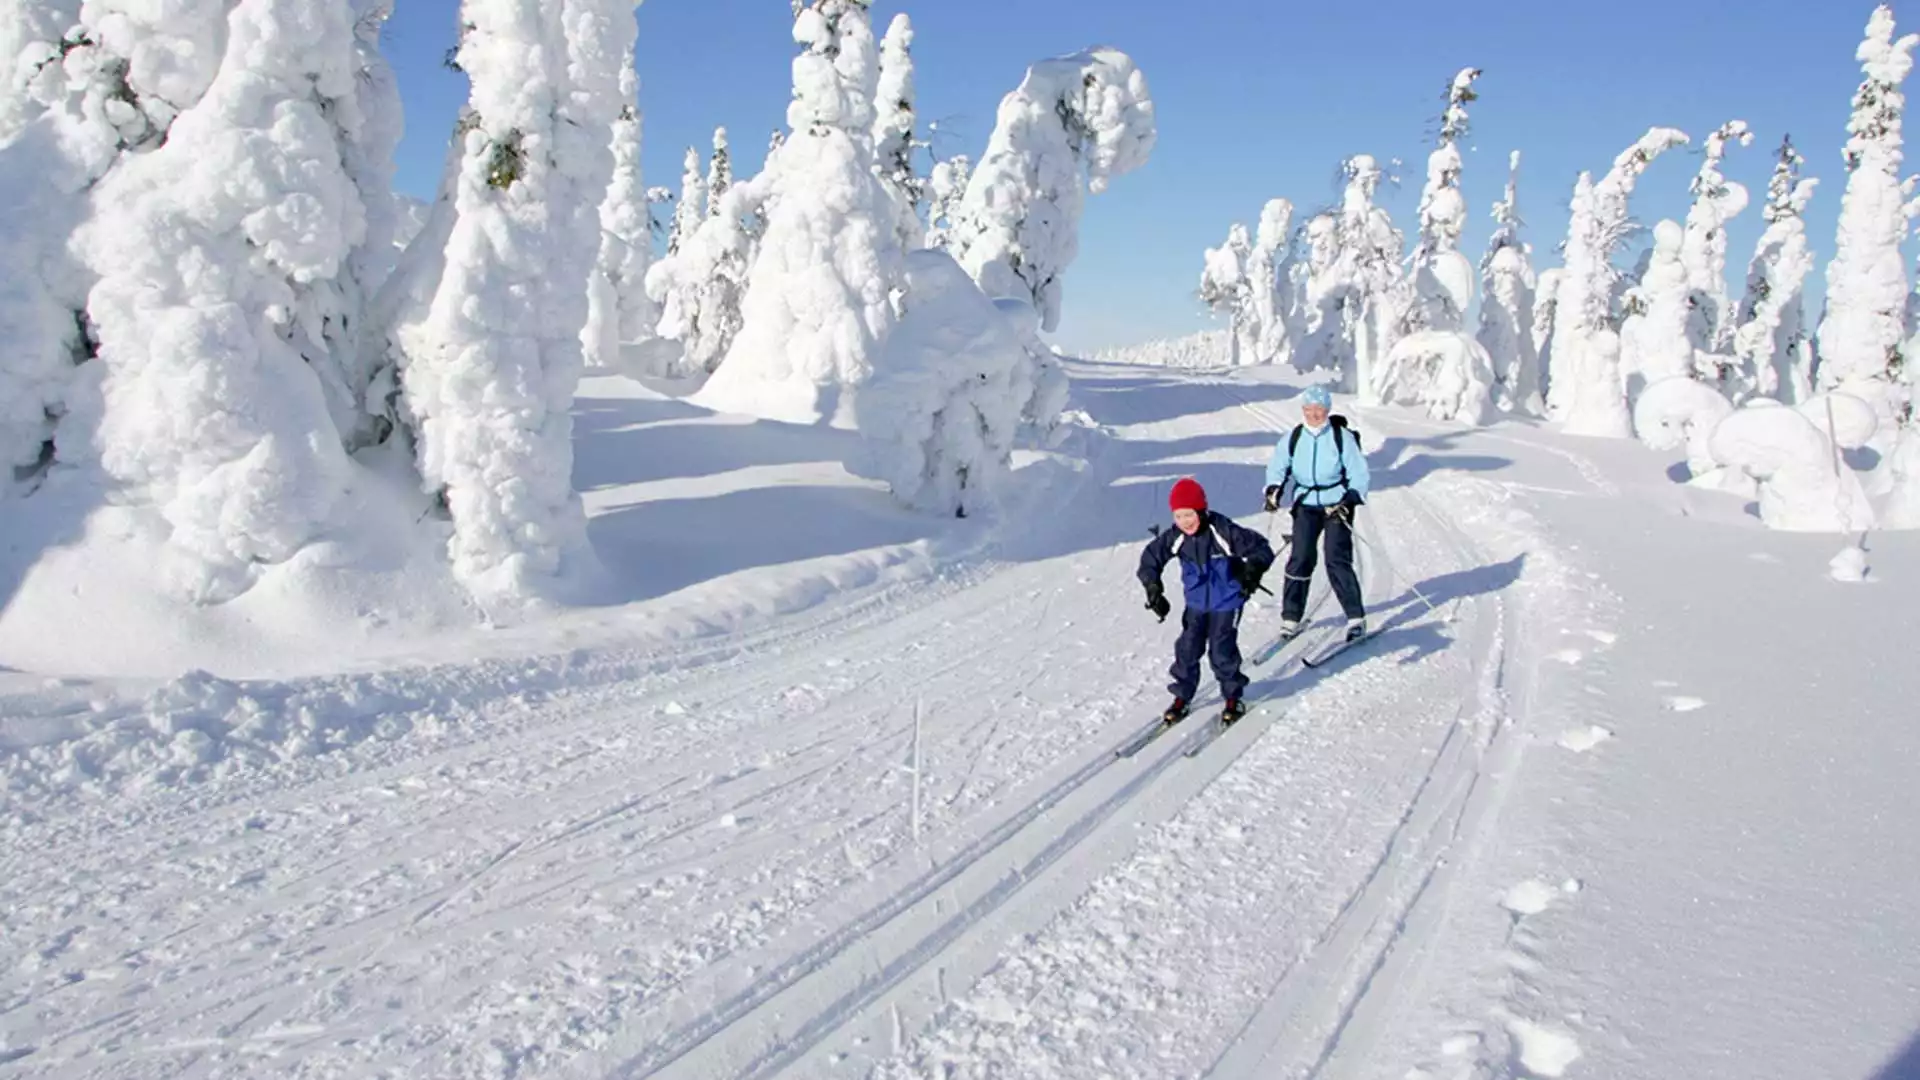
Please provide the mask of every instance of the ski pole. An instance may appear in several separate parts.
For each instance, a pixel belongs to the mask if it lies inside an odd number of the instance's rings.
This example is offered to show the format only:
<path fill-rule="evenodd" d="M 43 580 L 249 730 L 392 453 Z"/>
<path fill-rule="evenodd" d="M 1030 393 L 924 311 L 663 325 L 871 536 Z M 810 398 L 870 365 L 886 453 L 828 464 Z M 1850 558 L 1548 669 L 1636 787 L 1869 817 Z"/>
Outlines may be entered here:
<path fill-rule="evenodd" d="M 1369 542 L 1354 529 L 1349 516 L 1348 521 L 1349 532 L 1357 539 L 1370 555 L 1377 556 L 1391 575 L 1405 584 L 1414 595 L 1424 603 L 1432 614 L 1440 614 L 1436 606 L 1418 587 L 1397 570 L 1391 559 Z M 1445 621 L 1450 621 L 1450 615 Z"/>

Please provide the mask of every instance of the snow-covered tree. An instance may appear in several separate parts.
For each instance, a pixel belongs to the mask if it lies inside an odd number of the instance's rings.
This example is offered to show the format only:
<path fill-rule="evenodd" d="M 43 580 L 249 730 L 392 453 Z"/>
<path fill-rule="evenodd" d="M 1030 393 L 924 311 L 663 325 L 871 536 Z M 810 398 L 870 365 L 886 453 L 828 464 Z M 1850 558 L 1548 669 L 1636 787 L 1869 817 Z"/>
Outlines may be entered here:
<path fill-rule="evenodd" d="M 1695 375 L 1719 388 L 1729 398 L 1743 397 L 1752 390 L 1753 372 L 1743 370 L 1731 345 L 1736 319 L 1726 280 L 1727 246 L 1726 224 L 1744 210 L 1750 200 L 1744 186 L 1725 178 L 1720 168 L 1729 144 L 1751 145 L 1753 136 L 1745 121 L 1735 120 L 1721 126 L 1706 138 L 1701 166 L 1690 187 L 1693 198 L 1686 221 L 1681 254 L 1691 296 L 1692 311 L 1687 333 L 1696 364 Z"/>
<path fill-rule="evenodd" d="M 1621 390 L 1630 407 L 1645 386 L 1670 378 L 1695 376 L 1695 348 L 1689 331 L 1698 291 L 1693 287 L 1685 260 L 1685 231 L 1677 222 L 1662 220 L 1655 227 L 1651 258 L 1638 283 L 1627 293 L 1626 314 L 1620 330 L 1620 364 Z"/>
<path fill-rule="evenodd" d="M 1480 268 L 1483 293 L 1478 340 L 1486 350 L 1496 378 L 1496 405 L 1503 410 L 1537 416 L 1543 411 L 1534 323 L 1538 284 L 1531 260 L 1531 248 L 1520 237 L 1521 220 L 1516 199 L 1520 152 L 1515 150 L 1510 157 L 1510 170 L 1504 198 L 1494 205 L 1492 215 L 1497 225 Z"/>
<path fill-rule="evenodd" d="M 1003 99 L 985 155 L 973 171 L 948 247 L 990 297 L 1017 296 L 1029 299 L 1040 313 L 1043 332 L 1055 331 L 1061 315 L 1062 277 L 1078 252 L 1078 229 L 1086 193 L 1101 193 L 1111 179 L 1145 163 L 1156 139 L 1154 107 L 1145 78 L 1128 55 L 1107 47 L 1033 64 L 1020 87 Z"/>
<path fill-rule="evenodd" d="M 866 0 L 815 0 L 798 12 L 793 33 L 802 48 L 792 65 L 794 96 L 787 115 L 792 136 L 780 147 L 769 169 L 765 231 L 742 305 L 743 325 L 717 372 L 701 393 L 703 402 L 716 409 L 800 422 L 852 422 L 853 390 L 865 382 L 895 320 L 892 297 L 903 282 L 902 254 L 894 237 L 892 206 L 872 166 L 876 52 Z"/>
<path fill-rule="evenodd" d="M 730 185 L 724 197 L 714 202 L 711 214 L 675 251 L 651 267 L 646 280 L 647 292 L 660 303 L 659 332 L 681 346 L 670 370 L 660 370 L 660 364 L 641 365 L 649 374 L 709 374 L 718 369 L 743 325 L 742 304 L 757 248 L 755 229 L 763 210 L 766 175 Z"/>
<path fill-rule="evenodd" d="M 1910 71 L 1920 35 L 1909 34 L 1896 40 L 1894 15 L 1883 5 L 1872 14 L 1857 54 L 1865 76 L 1854 98 L 1845 157 L 1848 172 L 1834 257 L 1828 267 L 1826 309 L 1818 330 L 1818 386 L 1822 389 L 1843 389 L 1872 403 L 1884 420 L 1899 417 L 1908 404 L 1904 315 L 1909 287 L 1900 248 L 1908 229 L 1901 180 L 1904 97 L 1901 86 Z"/>
<path fill-rule="evenodd" d="M 1745 369 L 1754 373 L 1756 393 L 1792 404 L 1803 400 L 1811 393 L 1812 349 L 1804 312 L 1803 287 L 1815 264 L 1806 238 L 1804 214 L 1818 180 L 1797 177 L 1803 160 L 1788 138 L 1783 140 L 1769 188 L 1764 217 L 1767 224 L 1749 267 L 1746 295 L 1740 307 L 1733 345 Z"/>
<path fill-rule="evenodd" d="M 1457 248 L 1467 220 L 1467 207 L 1459 185 L 1463 164 L 1458 142 L 1468 132 L 1467 104 L 1477 99 L 1472 86 L 1482 72 L 1469 67 L 1459 72 L 1450 84 L 1437 149 L 1429 156 L 1427 178 L 1419 205 L 1420 233 L 1411 264 L 1416 303 L 1410 307 L 1403 330 L 1461 331 L 1472 299 L 1473 267 Z"/>
<path fill-rule="evenodd" d="M 69 59 L 91 69 L 77 82 L 110 81 L 106 97 L 122 107 L 94 114 L 116 130 L 118 157 L 92 190 L 92 215 L 70 243 L 92 278 L 85 314 L 95 358 L 82 367 L 67 421 L 88 435 L 72 456 L 91 459 L 131 504 L 156 510 L 177 560 L 161 569 L 169 586 L 207 602 L 243 593 L 267 565 L 284 562 L 333 524 L 354 476 L 322 382 L 339 378 L 342 358 L 326 327 L 368 228 L 361 187 L 379 167 L 366 157 L 350 172 L 352 125 L 379 121 L 362 115 L 357 82 L 363 70 L 353 4 L 304 0 L 209 1 L 165 10 L 125 2 L 89 5 Z M 376 157 L 383 135 L 365 131 L 362 152 Z"/>
<path fill-rule="evenodd" d="M 1629 199 L 1638 179 L 1659 154 L 1688 142 L 1686 134 L 1670 128 L 1654 128 L 1616 158 L 1612 168 L 1597 184 L 1588 172 L 1580 174 L 1573 197 L 1564 265 L 1555 289 L 1546 394 L 1549 414 L 1571 433 L 1617 437 L 1631 436 L 1631 422 L 1618 369 L 1620 348 L 1613 303 L 1618 275 L 1610 260 L 1613 252 L 1630 228 Z"/>
<path fill-rule="evenodd" d="M 894 17 L 882 42 L 874 137 L 880 178 L 894 207 L 897 244 L 905 252 L 925 246 L 925 230 L 920 214 L 926 199 L 927 181 L 914 170 L 916 106 L 913 62 L 911 54 L 914 32 L 909 16 L 901 12 Z"/>
<path fill-rule="evenodd" d="M 1292 252 L 1292 203 L 1284 198 L 1268 200 L 1263 208 L 1252 248 L 1247 260 L 1246 276 L 1251 294 L 1253 321 L 1256 333 L 1254 359 L 1261 364 L 1290 363 L 1298 335 Z"/>
<path fill-rule="evenodd" d="M 676 254 L 685 242 L 707 217 L 707 182 L 703 174 L 700 155 L 694 147 L 688 147 L 683 160 L 683 174 L 667 245 L 667 255 Z"/>
<path fill-rule="evenodd" d="M 727 129 L 723 125 L 714 131 L 705 184 L 705 195 L 708 217 L 718 213 L 720 203 L 733 183 L 733 174 Z"/>
<path fill-rule="evenodd" d="M 959 210 L 969 182 L 971 171 L 971 160 L 965 155 L 956 155 L 935 165 L 926 181 L 929 203 L 925 243 L 927 247 L 946 250 L 950 247 L 953 227 L 959 219 Z"/>
<path fill-rule="evenodd" d="M 638 76 L 629 63 L 621 72 L 622 110 L 612 130 L 613 178 L 599 211 L 601 240 L 596 268 L 589 289 L 589 316 L 582 340 L 589 367 L 623 368 L 622 347 L 651 340 L 658 315 L 645 287 L 652 252 L 651 225 L 641 167 L 642 117 L 638 103 Z M 723 166 L 716 169 L 723 189 L 727 185 Z"/>
<path fill-rule="evenodd" d="M 1323 212 L 1310 219 L 1304 229 L 1307 258 L 1301 270 L 1302 345 L 1296 353 L 1295 367 L 1303 371 L 1319 369 L 1341 372 L 1349 370 L 1353 363 L 1353 343 L 1349 331 L 1347 311 L 1354 291 L 1342 257 L 1339 216 L 1332 212 Z"/>
<path fill-rule="evenodd" d="M 1372 201 L 1385 173 L 1370 155 L 1355 155 L 1342 166 L 1347 180 L 1338 222 L 1339 273 L 1349 288 L 1342 307 L 1343 335 L 1350 346 L 1351 366 L 1342 370 L 1342 387 L 1357 395 L 1362 404 L 1381 404 L 1381 389 L 1376 382 L 1376 370 L 1396 343 L 1411 299 L 1401 261 L 1405 241 L 1386 210 Z"/>
<path fill-rule="evenodd" d="M 1227 241 L 1219 247 L 1206 249 L 1198 296 L 1209 310 L 1228 317 L 1232 343 L 1231 363 L 1236 366 L 1253 362 L 1259 334 L 1255 319 L 1253 290 L 1248 277 L 1248 262 L 1253 245 L 1244 225 L 1234 224 L 1230 229 Z"/>
<path fill-rule="evenodd" d="M 464 137 L 445 267 L 404 377 L 409 403 L 420 419 L 419 467 L 427 490 L 441 497 L 452 518 L 451 554 L 455 573 L 482 597 L 507 598 L 541 591 L 582 571 L 590 558 L 580 503 L 572 488 L 571 406 L 582 364 L 581 335 L 587 320 L 587 287 L 600 247 L 599 211 L 614 173 L 611 133 L 627 103 L 620 73 L 629 66 L 636 34 L 632 0 L 569 0 L 533 6 L 508 0 L 464 0 L 458 61 L 469 77 L 473 127 Z"/>
<path fill-rule="evenodd" d="M 1019 385 L 1019 373 L 1027 366 L 1018 329 L 947 253 L 925 249 L 908 254 L 904 310 L 856 407 L 858 427 L 865 449 L 857 471 L 888 483 L 896 497 L 914 508 L 965 518 L 990 503 L 996 482 L 1010 470 L 1012 448 L 1031 389 Z"/>

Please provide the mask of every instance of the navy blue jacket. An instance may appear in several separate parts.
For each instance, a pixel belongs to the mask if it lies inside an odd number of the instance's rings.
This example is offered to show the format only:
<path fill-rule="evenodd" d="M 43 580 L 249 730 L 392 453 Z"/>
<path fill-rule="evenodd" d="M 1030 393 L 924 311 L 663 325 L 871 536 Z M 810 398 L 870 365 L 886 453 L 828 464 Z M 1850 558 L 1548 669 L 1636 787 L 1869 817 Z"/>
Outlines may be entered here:
<path fill-rule="evenodd" d="M 1262 534 L 1246 528 L 1217 512 L 1205 511 L 1201 529 L 1189 538 L 1176 527 L 1167 528 L 1144 547 L 1137 574 L 1143 585 L 1159 582 L 1166 564 L 1177 556 L 1180 563 L 1187 606 L 1191 611 L 1220 612 L 1239 610 L 1247 599 L 1234 571 L 1244 563 L 1264 573 L 1275 560 L 1270 546 Z"/>

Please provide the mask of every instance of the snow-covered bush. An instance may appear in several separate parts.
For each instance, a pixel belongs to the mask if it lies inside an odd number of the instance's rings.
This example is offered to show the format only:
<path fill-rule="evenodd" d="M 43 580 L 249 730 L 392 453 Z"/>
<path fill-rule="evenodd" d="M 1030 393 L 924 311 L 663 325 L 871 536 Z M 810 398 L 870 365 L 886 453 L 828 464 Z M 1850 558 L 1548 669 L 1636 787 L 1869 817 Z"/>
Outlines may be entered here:
<path fill-rule="evenodd" d="M 1853 100 L 1845 158 L 1848 173 L 1834 255 L 1827 272 L 1826 310 L 1818 328 L 1819 389 L 1842 389 L 1871 401 L 1884 420 L 1896 417 L 1906 402 L 1909 387 L 1900 373 L 1907 330 L 1903 321 L 1909 286 L 1900 248 L 1909 230 L 1902 181 L 1904 95 L 1900 87 L 1911 70 L 1920 35 L 1909 34 L 1896 40 L 1893 10 L 1883 5 L 1873 12 L 1857 54 L 1865 76 Z"/>
<path fill-rule="evenodd" d="M 678 250 L 650 267 L 645 283 L 648 295 L 659 303 L 658 332 L 681 345 L 678 352 L 657 350 L 628 350 L 631 357 L 653 357 L 652 362 L 630 363 L 642 375 L 709 374 L 718 369 L 744 324 L 743 305 L 749 273 L 758 252 L 754 228 L 765 212 L 767 173 L 748 181 L 730 184 L 723 196 L 713 203 L 711 214 L 683 240 Z"/>
<path fill-rule="evenodd" d="M 1483 293 L 1478 341 L 1488 354 L 1496 378 L 1496 405 L 1505 411 L 1538 416 L 1544 409 L 1540 385 L 1539 357 L 1534 324 L 1539 285 L 1531 261 L 1531 248 L 1520 238 L 1520 219 L 1517 202 L 1517 180 L 1521 153 L 1514 151 L 1510 157 L 1510 170 L 1504 198 L 1493 207 L 1492 215 L 1497 225 L 1480 268 Z"/>
<path fill-rule="evenodd" d="M 1079 224 L 1087 192 L 1100 194 L 1111 180 L 1146 163 L 1156 138 L 1154 107 L 1146 80 L 1129 56 L 1110 47 L 1096 49 L 1031 65 L 1021 86 L 1003 99 L 985 154 L 974 169 L 947 246 L 990 297 L 1017 296 L 1028 299 L 1040 313 L 1043 332 L 1053 333 L 1060 320 L 1063 275 L 1078 254 Z"/>
<path fill-rule="evenodd" d="M 1087 359 L 1105 363 L 1158 367 L 1203 369 L 1226 366 L 1229 362 L 1232 345 L 1229 332 L 1224 330 L 1209 330 L 1177 338 L 1152 340 L 1125 346 L 1093 350 Z"/>
<path fill-rule="evenodd" d="M 441 496 L 454 523 L 450 549 L 455 573 L 483 598 L 543 592 L 547 585 L 585 569 L 590 556 L 579 499 L 572 490 L 572 402 L 582 365 L 581 335 L 586 323 L 588 282 L 600 248 L 599 213 L 615 169 L 608 136 L 625 107 L 620 72 L 630 63 L 635 37 L 634 10 L 629 0 L 576 0 L 536 6 L 485 0 L 467 0 L 458 61 L 469 77 L 473 128 L 465 132 L 444 271 L 404 375 L 409 401 L 420 422 L 419 465 L 426 489 Z"/>
<path fill-rule="evenodd" d="M 1804 284 L 1815 264 L 1806 238 L 1804 214 L 1818 180 L 1797 177 L 1803 160 L 1788 138 L 1783 140 L 1769 188 L 1764 217 L 1767 224 L 1749 267 L 1748 284 L 1734 335 L 1734 347 L 1745 369 L 1753 373 L 1755 392 L 1793 404 L 1810 396 L 1813 353 L 1804 310 Z"/>
<path fill-rule="evenodd" d="M 1311 218 L 1304 229 L 1307 259 L 1301 270 L 1302 343 L 1295 355 L 1294 367 L 1302 372 L 1321 370 L 1340 372 L 1351 370 L 1354 362 L 1348 310 L 1357 308 L 1354 291 L 1342 259 L 1339 218 L 1333 213 L 1320 213 Z"/>
<path fill-rule="evenodd" d="M 798 422 L 852 423 L 853 390 L 865 382 L 895 320 L 893 297 L 903 281 L 902 254 L 895 240 L 893 207 L 873 168 L 874 97 L 878 77 L 876 52 L 866 0 L 817 0 L 798 11 L 793 33 L 802 50 L 792 63 L 794 95 L 787 114 L 792 133 L 765 172 L 766 224 L 741 306 L 742 324 L 717 371 L 698 396 L 702 404 L 718 410 Z"/>
<path fill-rule="evenodd" d="M 1495 376 L 1490 356 L 1475 338 L 1457 331 L 1426 330 L 1405 336 L 1396 342 L 1376 374 L 1382 403 L 1422 405 L 1431 417 L 1480 424 L 1490 422 L 1497 415 L 1494 403 Z"/>
<path fill-rule="evenodd" d="M 1654 128 L 1616 158 L 1610 170 L 1597 184 L 1587 172 L 1578 177 L 1572 203 L 1564 266 L 1555 287 L 1550 344 L 1544 360 L 1547 364 L 1547 410 L 1569 433 L 1613 437 L 1630 437 L 1631 423 L 1619 373 L 1620 348 L 1613 305 L 1618 275 L 1611 262 L 1612 253 L 1630 228 L 1629 199 L 1639 177 L 1659 154 L 1688 142 L 1687 135 L 1674 129 Z"/>
<path fill-rule="evenodd" d="M 1732 412 L 1715 427 L 1708 449 L 1712 459 L 1729 467 L 1740 468 L 1759 481 L 1759 514 L 1769 528 L 1790 531 L 1831 532 L 1860 532 L 1874 527 L 1874 513 L 1856 474 L 1844 467 L 1837 448 L 1823 430 L 1798 409 L 1768 405 L 1764 407 L 1749 407 Z"/>
<path fill-rule="evenodd" d="M 1724 468 L 1712 453 L 1712 436 L 1719 423 L 1735 411 L 1731 403 L 1718 391 L 1684 372 L 1651 381 L 1637 397 L 1633 417 L 1636 435 L 1648 447 L 1661 452 L 1685 446 L 1691 484 L 1754 495 L 1754 482 L 1742 470 Z"/>

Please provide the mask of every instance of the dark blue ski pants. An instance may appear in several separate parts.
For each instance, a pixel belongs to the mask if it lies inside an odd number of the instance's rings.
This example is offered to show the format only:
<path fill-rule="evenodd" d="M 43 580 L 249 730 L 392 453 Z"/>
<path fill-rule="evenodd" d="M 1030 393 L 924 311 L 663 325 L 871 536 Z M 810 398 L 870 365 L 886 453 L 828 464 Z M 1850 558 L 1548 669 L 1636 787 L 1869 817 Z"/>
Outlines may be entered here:
<path fill-rule="evenodd" d="M 1182 615 L 1182 633 L 1176 645 L 1176 656 L 1170 672 L 1172 679 L 1169 690 L 1184 701 L 1192 701 L 1197 692 L 1200 676 L 1200 663 L 1203 655 L 1208 657 L 1224 698 L 1233 699 L 1241 697 L 1250 680 L 1241 671 L 1242 658 L 1239 647 L 1237 630 L 1242 608 L 1226 611 L 1203 611 L 1188 607 Z"/>

